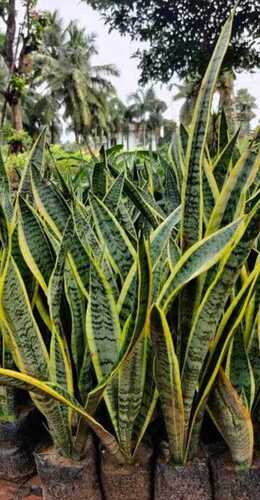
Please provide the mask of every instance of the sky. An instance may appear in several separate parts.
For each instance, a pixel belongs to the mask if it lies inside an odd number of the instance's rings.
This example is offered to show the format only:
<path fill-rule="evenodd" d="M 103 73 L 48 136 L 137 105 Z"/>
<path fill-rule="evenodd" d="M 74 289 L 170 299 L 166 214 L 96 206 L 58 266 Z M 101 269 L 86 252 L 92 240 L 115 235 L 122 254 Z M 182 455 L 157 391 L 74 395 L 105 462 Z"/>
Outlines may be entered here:
<path fill-rule="evenodd" d="M 128 95 L 134 92 L 138 86 L 139 73 L 137 60 L 130 57 L 141 44 L 132 42 L 128 36 L 123 37 L 116 32 L 109 33 L 108 28 L 104 23 L 99 13 L 95 12 L 92 8 L 85 3 L 81 3 L 80 0 L 39 0 L 38 4 L 40 9 L 45 10 L 59 10 L 61 16 L 66 23 L 73 19 L 77 19 L 80 25 L 86 28 L 87 32 L 95 32 L 97 35 L 97 44 L 99 53 L 93 62 L 96 64 L 106 64 L 111 63 L 116 65 L 120 71 L 120 77 L 115 79 L 114 83 L 121 99 L 126 103 Z M 256 72 L 250 75 L 245 73 L 237 75 L 236 84 L 236 89 L 243 88 L 247 88 L 252 95 L 254 95 L 257 100 L 258 109 L 256 111 L 257 117 L 255 124 L 259 121 L 260 99 L 260 69 Z M 178 119 L 180 109 L 182 101 L 173 102 L 174 87 L 170 92 L 166 86 L 156 85 L 157 96 L 166 101 L 168 108 L 166 115 L 169 119 Z M 172 82 L 178 83 L 177 79 Z"/>

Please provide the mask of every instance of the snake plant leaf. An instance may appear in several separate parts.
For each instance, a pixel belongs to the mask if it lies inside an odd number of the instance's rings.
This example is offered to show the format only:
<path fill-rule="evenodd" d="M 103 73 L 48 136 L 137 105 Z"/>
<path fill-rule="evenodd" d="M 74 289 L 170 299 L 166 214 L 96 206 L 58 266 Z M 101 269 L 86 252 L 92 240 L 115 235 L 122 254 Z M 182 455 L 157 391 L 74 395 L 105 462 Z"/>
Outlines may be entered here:
<path fill-rule="evenodd" d="M 104 203 L 114 215 L 116 215 L 119 207 L 123 190 L 125 178 L 125 175 L 123 171 L 116 179 L 113 183 L 111 187 L 106 194 L 103 201 Z"/>
<path fill-rule="evenodd" d="M 168 150 L 168 157 L 176 178 L 178 181 L 178 188 L 182 185 L 184 169 L 184 165 L 183 158 L 181 153 L 180 144 L 179 138 L 176 129 L 174 132 L 173 130 L 172 140 L 171 144 Z"/>
<path fill-rule="evenodd" d="M 31 178 L 32 188 L 35 204 L 37 209 L 41 215 L 46 221 L 55 234 L 56 234 L 60 239 L 65 229 L 66 223 L 70 215 L 70 210 L 68 205 L 56 187 L 50 181 L 46 182 L 41 176 L 37 168 L 32 165 L 31 168 Z"/>
<path fill-rule="evenodd" d="M 25 285 L 30 301 L 33 301 L 35 294 L 35 290 L 37 286 L 37 283 L 35 279 L 27 265 L 23 256 L 19 243 L 18 231 L 18 227 L 16 224 L 12 231 L 9 232 L 9 239 L 8 252 L 11 248 L 12 256 L 21 275 L 23 281 Z"/>
<path fill-rule="evenodd" d="M 209 396 L 227 352 L 231 342 L 245 315 L 249 303 L 253 295 L 260 272 L 259 264 L 251 273 L 246 280 L 243 286 L 237 295 L 233 300 L 224 315 L 214 339 L 211 345 L 209 345 L 209 356 L 201 377 L 198 394 L 196 398 L 196 404 L 192 412 L 189 427 L 189 432 L 187 440 L 187 454 L 193 447 L 193 439 L 195 433 L 195 439 L 199 432 L 197 427 L 201 428 L 202 420 L 202 416 L 205 410 Z"/>
<path fill-rule="evenodd" d="M 182 372 L 182 378 L 183 390 L 185 395 L 184 400 L 186 423 L 188 423 L 201 370 L 208 352 L 208 346 L 214 336 L 225 307 L 226 302 L 230 297 L 234 284 L 259 232 L 260 210 L 260 205 L 258 204 L 241 227 L 234 245 L 227 253 L 216 277 L 207 291 L 197 311 L 188 340 Z"/>
<path fill-rule="evenodd" d="M 204 153 L 210 121 L 210 114 L 217 81 L 223 61 L 226 52 L 229 44 L 232 31 L 233 16 L 232 14 L 225 24 L 223 28 L 201 85 L 199 94 L 197 99 L 188 142 L 185 164 L 185 171 L 183 189 L 183 204 L 181 230 L 182 249 L 187 249 L 201 239 L 202 233 L 203 211 L 202 180 L 202 172 L 204 157 Z"/>
<path fill-rule="evenodd" d="M 50 356 L 50 378 L 62 387 L 63 387 L 71 393 L 73 392 L 73 378 L 68 341 L 65 335 L 62 319 L 62 303 L 64 295 L 64 275 L 65 263 L 68 250 L 68 243 L 72 237 L 71 220 L 69 220 L 66 227 L 60 248 L 57 257 L 55 265 L 50 281 L 48 289 L 48 300 L 51 322 L 52 320 L 52 332 Z"/>
<path fill-rule="evenodd" d="M 152 300 L 152 289 L 153 285 L 152 266 L 150 255 L 150 247 L 149 242 L 145 240 L 143 236 L 141 236 L 138 243 L 137 262 L 137 293 L 135 303 L 135 313 L 133 318 L 132 316 L 132 329 L 129 327 L 129 334 L 126 338 L 120 354 L 120 359 L 127 357 L 127 353 L 131 353 L 132 349 L 149 324 L 150 318 L 150 311 Z"/>
<path fill-rule="evenodd" d="M 36 192 L 36 188 L 33 188 L 36 206 L 40 214 L 54 233 L 56 238 L 54 246 L 57 246 L 57 239 L 60 243 L 68 220 L 72 215 L 72 214 L 64 199 L 60 206 L 60 194 L 56 199 L 56 191 L 52 189 L 52 186 L 45 186 L 43 181 L 38 171 L 34 171 L 37 178 L 37 186 L 40 185 L 39 192 Z M 69 254 L 68 258 L 71 268 L 83 294 L 84 294 L 86 297 L 89 283 L 89 272 L 90 266 L 87 254 L 76 233 L 76 231 L 69 244 Z M 40 197 L 40 193 L 45 190 L 46 188 L 46 192 L 41 201 Z M 53 215 L 55 219 L 51 219 Z M 53 213 L 56 211 L 56 215 Z M 50 205 L 48 202 L 49 199 Z"/>
<path fill-rule="evenodd" d="M 77 283 L 68 265 L 65 265 L 64 281 L 65 283 L 65 292 L 71 315 L 71 351 L 76 371 L 79 375 L 84 365 L 85 357 L 85 353 L 87 349 L 85 335 L 86 327 L 85 329 L 86 303 L 85 298 L 81 292 Z"/>
<path fill-rule="evenodd" d="M 96 374 L 99 383 L 112 372 L 118 361 L 119 357 L 120 343 L 122 334 L 116 305 L 112 290 L 104 275 L 98 263 L 93 260 L 91 274 L 90 283 L 89 300 L 87 309 L 86 324 L 87 340 L 91 355 L 92 361 Z M 116 377 L 107 387 L 104 397 L 110 416 L 112 422 L 116 432 L 118 435 L 117 408 L 116 385 Z"/>
<path fill-rule="evenodd" d="M 240 326 L 236 334 L 232 340 L 229 350 L 225 372 L 234 388 L 235 388 L 244 405 L 250 411 L 252 408 L 255 396 L 255 381 L 250 359 L 246 350 L 242 327 Z"/>
<path fill-rule="evenodd" d="M 167 309 L 174 298 L 183 286 L 202 273 L 206 271 L 222 258 L 228 246 L 232 242 L 237 231 L 243 220 L 242 218 L 230 224 L 224 228 L 214 233 L 214 234 L 199 241 L 186 251 L 177 263 L 173 272 L 168 279 L 163 288 L 157 303 L 162 304 L 164 309 Z"/>
<path fill-rule="evenodd" d="M 152 302 L 156 303 L 159 296 L 162 288 L 164 284 L 167 279 L 170 272 L 170 267 L 168 264 L 167 248 L 166 248 L 159 259 L 156 264 L 153 268 L 153 281 Z"/>
<path fill-rule="evenodd" d="M 158 224 L 157 220 L 163 220 L 164 218 L 161 211 L 156 203 L 152 197 L 139 188 L 135 186 L 135 184 L 126 177 L 124 184 L 124 191 L 125 195 L 129 197 L 137 208 L 147 219 L 154 228 L 156 228 Z M 113 165 L 109 164 L 109 169 L 114 177 L 118 177 L 119 173 L 117 169 Z"/>
<path fill-rule="evenodd" d="M 106 206 L 104 203 L 96 198 L 91 199 L 92 212 L 98 234 L 101 241 L 105 246 L 107 250 L 109 259 L 114 270 L 114 271 L 120 275 L 123 283 L 132 265 L 135 255 L 135 250 L 123 229 L 117 221 L 115 217 Z"/>
<path fill-rule="evenodd" d="M 38 137 L 32 150 L 31 159 L 31 163 L 40 171 L 42 175 L 44 175 L 45 165 L 45 158 L 44 154 L 46 150 L 48 132 L 47 127 L 44 127 Z"/>
<path fill-rule="evenodd" d="M 17 396 L 15 388 L 7 386 L 0 386 L 0 422 L 13 422 L 17 421 L 18 417 Z M 15 370 L 15 364 L 10 350 L 7 344 L 4 339 L 4 334 L 3 336 L 0 330 L 0 339 L 1 359 L 0 366 L 3 368 Z"/>
<path fill-rule="evenodd" d="M 92 191 L 94 195 L 98 198 L 102 200 L 105 196 L 107 191 L 107 178 L 105 170 L 105 164 L 101 162 L 97 162 L 94 167 L 92 177 Z"/>
<path fill-rule="evenodd" d="M 148 360 L 147 364 L 146 377 L 144 387 L 143 400 L 139 412 L 135 421 L 134 431 L 134 435 L 136 438 L 136 443 L 135 448 L 132 455 L 134 459 L 148 427 L 153 420 L 157 402 L 158 400 L 158 392 L 155 385 L 153 373 L 153 363 L 154 359 L 153 355 L 148 353 Z M 149 343 L 151 344 L 150 338 Z"/>
<path fill-rule="evenodd" d="M 4 213 L 6 220 L 10 223 L 12 219 L 13 215 L 13 209 L 11 197 L 11 189 L 8 175 L 6 171 L 2 155 L 2 151 L 0 149 L 0 204 Z"/>
<path fill-rule="evenodd" d="M 155 358 L 155 362 L 154 369 L 156 386 L 157 386 L 168 437 L 172 461 L 176 464 L 183 464 L 184 442 L 184 412 L 182 391 L 180 373 L 178 359 L 176 355 L 171 333 L 164 312 L 158 306 L 154 306 L 151 315 L 151 323 L 152 339 Z"/>
<path fill-rule="evenodd" d="M 250 362 L 253 372 L 255 383 L 256 394 L 260 393 L 260 308 L 257 313 L 250 338 L 250 342 L 247 350 Z"/>
<path fill-rule="evenodd" d="M 177 208 L 180 204 L 180 193 L 178 187 L 178 180 L 177 182 L 176 176 L 174 172 L 165 161 L 164 165 L 165 177 L 164 201 L 164 208 L 166 213 L 169 214 Z"/>
<path fill-rule="evenodd" d="M 243 404 L 236 391 L 221 369 L 208 404 L 208 410 L 212 419 L 228 446 L 232 456 L 233 462 L 240 468 L 246 468 L 251 466 L 253 457 L 253 448 L 254 444 L 253 427 L 249 411 Z"/>
<path fill-rule="evenodd" d="M 205 160 L 204 163 L 203 187 L 203 192 L 204 214 L 204 221 L 208 221 L 213 210 L 216 202 L 219 195 L 219 191 L 213 174 L 212 167 L 211 163 Z"/>
<path fill-rule="evenodd" d="M 228 331 L 233 331 L 235 327 L 237 328 L 239 324 L 242 320 L 247 311 L 244 304 L 249 302 L 249 298 L 251 299 L 256 290 L 259 278 L 260 272 L 260 261 L 258 258 L 254 268 L 251 272 L 246 278 L 244 282 L 242 287 L 230 304 L 222 318 L 218 326 L 217 331 L 212 344 L 211 348 L 212 352 L 221 345 L 220 340 L 223 339 L 226 343 L 227 339 L 226 336 Z M 248 287 L 250 288 L 248 292 Z"/>
<path fill-rule="evenodd" d="M 238 129 L 234 134 L 230 140 L 226 145 L 217 158 L 214 162 L 213 169 L 214 167 L 214 176 L 219 190 L 221 190 L 223 186 L 226 177 L 228 173 L 234 150 L 239 136 L 240 130 Z"/>
<path fill-rule="evenodd" d="M 39 288 L 38 288 L 34 303 L 36 307 L 41 319 L 47 328 L 50 333 L 52 329 L 52 323 L 50 318 L 48 309 L 47 308 L 44 300 L 42 296 Z"/>
<path fill-rule="evenodd" d="M 225 183 L 217 201 L 207 227 L 207 235 L 210 234 L 221 226 L 225 225 L 232 221 L 238 209 L 244 194 L 248 189 L 260 168 L 260 150 L 257 155 L 257 157 L 254 151 L 254 140 L 251 145 L 244 153 L 233 169 L 231 170 L 227 180 Z"/>
<path fill-rule="evenodd" d="M 148 427 L 151 422 L 153 418 L 156 406 L 158 399 L 158 392 L 156 388 L 153 373 L 154 357 L 152 349 L 152 343 L 149 335 L 147 339 L 146 364 L 146 372 L 143 395 L 142 403 L 139 410 L 138 414 L 135 420 L 134 427 L 134 436 L 136 440 L 135 448 L 133 454 L 133 459 L 136 453 Z"/>
<path fill-rule="evenodd" d="M 132 453 L 133 432 L 135 420 L 139 413 L 143 398 L 146 368 L 147 341 L 147 337 L 142 336 L 137 342 L 132 352 L 122 365 L 119 371 L 118 382 L 118 413 L 120 444 L 126 455 L 130 458 Z"/>
<path fill-rule="evenodd" d="M 3 249 L 7 249 L 8 247 L 9 232 L 8 223 L 5 213 L 0 202 L 0 243 Z"/>
<path fill-rule="evenodd" d="M 80 404 L 76 401 L 74 397 L 69 394 L 63 389 L 57 385 L 44 382 L 26 374 L 0 368 L 0 383 L 5 385 L 7 384 L 11 384 L 15 387 L 21 388 L 30 392 L 31 394 L 35 393 L 46 396 L 48 397 L 49 405 L 53 405 L 52 400 L 59 402 L 59 403 L 67 406 L 84 418 L 87 422 L 89 426 L 96 434 L 100 439 L 102 443 L 107 449 L 119 462 L 124 463 L 124 459 L 122 455 L 118 444 L 114 436 L 104 429 L 104 427 L 97 422 L 92 416 L 88 414 Z"/>
<path fill-rule="evenodd" d="M 133 220 L 132 221 L 131 215 L 125 204 L 123 200 L 122 201 L 118 209 L 117 217 L 118 221 L 125 231 L 131 241 L 135 243 L 137 242 L 137 236 L 136 231 Z"/>
<path fill-rule="evenodd" d="M 107 257 L 107 254 L 104 248 L 101 244 L 95 232 L 87 218 L 85 207 L 77 206 L 79 207 L 74 208 L 73 218 L 76 232 L 81 243 L 86 253 L 86 256 L 89 262 L 89 254 L 94 255 L 96 259 L 100 264 L 107 279 L 116 297 L 118 296 L 118 287 L 113 270 Z M 85 260 L 85 268 L 87 268 L 86 258 Z"/>
<path fill-rule="evenodd" d="M 117 309 L 119 314 L 121 326 L 125 325 L 126 321 L 128 320 L 129 316 L 133 314 L 136 306 L 136 302 L 138 283 L 137 266 L 137 262 L 135 261 L 130 270 L 127 277 L 124 282 L 117 301 Z"/>
<path fill-rule="evenodd" d="M 157 229 L 152 232 L 151 237 L 151 246 L 150 250 L 151 254 L 152 265 L 155 266 L 162 254 L 168 243 L 172 233 L 173 229 L 177 226 L 180 221 L 181 213 L 181 208 L 179 205 L 157 228 Z"/>
<path fill-rule="evenodd" d="M 8 258 L 2 275 L 0 279 L 0 310 L 1 322 L 4 326 L 4 331 L 7 335 L 7 339 L 8 343 L 11 347 L 15 361 L 19 369 L 27 373 L 45 380 L 48 378 L 49 366 L 48 354 L 40 332 L 32 312 L 27 292 L 23 281 L 19 271 L 12 257 Z"/>
<path fill-rule="evenodd" d="M 20 249 L 27 265 L 47 296 L 47 292 L 49 280 L 54 267 L 55 259 L 54 252 L 46 234 L 40 222 L 31 208 L 26 201 L 20 198 L 19 203 L 18 233 Z"/>
<path fill-rule="evenodd" d="M 189 133 L 186 127 L 181 123 L 180 122 L 179 133 L 180 137 L 180 141 L 183 152 L 183 156 L 185 157 L 187 149 L 189 138 Z"/>

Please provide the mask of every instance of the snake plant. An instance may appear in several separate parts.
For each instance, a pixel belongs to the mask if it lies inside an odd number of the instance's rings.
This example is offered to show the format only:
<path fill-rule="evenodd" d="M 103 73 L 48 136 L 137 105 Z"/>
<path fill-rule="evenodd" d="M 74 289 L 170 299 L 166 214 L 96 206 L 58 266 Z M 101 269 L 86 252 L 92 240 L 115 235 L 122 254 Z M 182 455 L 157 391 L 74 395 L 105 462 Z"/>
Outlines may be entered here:
<path fill-rule="evenodd" d="M 164 285 L 151 312 L 152 334 L 155 357 L 155 378 L 160 397 L 173 463 L 181 464 L 196 455 L 203 417 L 207 408 L 229 446 L 235 463 L 242 466 L 251 465 L 253 452 L 253 429 L 250 411 L 255 402 L 255 387 L 259 382 L 259 343 L 255 337 L 259 305 L 253 308 L 260 271 L 259 259 L 253 257 L 256 241 L 259 235 L 260 213 L 259 198 L 257 194 L 247 201 L 252 189 L 258 190 L 254 184 L 260 168 L 259 129 L 244 152 L 235 162 L 231 158 L 237 136 L 233 137 L 215 161 L 210 158 L 207 141 L 211 105 L 217 77 L 229 42 L 232 25 L 232 17 L 224 27 L 201 87 L 191 127 L 185 136 L 187 141 L 186 154 L 183 164 L 182 217 L 179 231 L 181 255 Z M 252 316 L 247 311 L 249 305 Z M 241 377 L 236 376 L 239 369 Z"/>
<path fill-rule="evenodd" d="M 46 417 L 55 446 L 63 455 L 80 459 L 89 429 L 93 430 L 110 453 L 122 463 L 132 463 L 151 420 L 159 397 L 173 462 L 180 465 L 196 455 L 204 416 L 208 412 L 226 441 L 236 464 L 243 466 L 251 464 L 254 444 L 252 420 L 259 411 L 259 282 L 260 264 L 257 244 L 260 216 L 259 187 L 259 129 L 241 154 L 238 149 L 238 133 L 229 138 L 224 116 L 220 120 L 217 149 L 208 144 L 213 95 L 220 70 L 229 43 L 232 27 L 232 16 L 224 27 L 201 86 L 191 127 L 187 131 L 182 125 L 177 132 L 168 153 L 127 160 L 118 150 L 102 151 L 94 164 L 88 188 L 83 195 L 47 163 L 44 153 L 45 133 L 39 138 L 15 196 L 11 196 L 3 164 L 1 168 L 0 205 L 1 209 L 0 326 L 7 352 L 11 352 L 16 369 L 10 369 L 9 365 L 0 368 L 0 383 L 11 388 L 22 387 L 29 391 L 35 404 Z M 97 408 L 102 399 L 110 420 L 108 428 L 98 420 Z"/>

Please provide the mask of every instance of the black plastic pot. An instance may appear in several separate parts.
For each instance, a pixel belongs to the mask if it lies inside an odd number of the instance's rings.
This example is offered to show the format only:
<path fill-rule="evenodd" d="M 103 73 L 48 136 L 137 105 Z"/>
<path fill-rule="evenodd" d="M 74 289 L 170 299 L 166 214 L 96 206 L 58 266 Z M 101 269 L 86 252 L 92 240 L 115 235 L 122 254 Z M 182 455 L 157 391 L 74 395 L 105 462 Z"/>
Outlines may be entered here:
<path fill-rule="evenodd" d="M 30 434 L 35 425 L 35 416 L 34 411 L 32 411 L 19 418 L 16 422 L 10 423 L 0 423 L 0 479 L 3 479 L 13 481 L 18 481 L 31 475 L 35 472 L 35 463 L 33 455 L 33 450 L 35 443 L 34 437 Z"/>
<path fill-rule="evenodd" d="M 97 474 L 96 461 L 96 451 L 92 436 L 90 436 L 86 448 L 86 458 L 78 462 L 65 458 L 58 454 L 54 448 L 49 449 L 41 453 L 35 453 L 36 464 L 38 473 L 41 483 L 43 496 L 43 500 L 53 500 L 57 499 L 62 500 L 102 500 L 102 497 Z"/>
<path fill-rule="evenodd" d="M 197 458 L 193 461 L 181 466 L 176 466 L 168 463 L 165 454 L 161 453 L 157 460 L 155 471 L 155 487 L 154 500 L 212 500 L 212 490 L 208 462 L 206 458 Z"/>
<path fill-rule="evenodd" d="M 132 465 L 124 464 L 120 464 L 110 455 L 104 450 L 102 450 L 101 465 L 101 481 L 105 500 L 151 500 L 152 496 L 152 474 L 151 470 L 152 466 L 152 457 L 153 453 L 151 448 L 143 445 L 138 451 L 136 458 L 136 463 Z"/>
<path fill-rule="evenodd" d="M 255 500 L 260 499 L 260 456 L 255 458 L 254 463 L 250 469 L 238 471 L 236 467 L 232 463 L 231 459 L 228 453 L 211 456 L 211 464 L 213 484 L 214 494 L 214 500 Z"/>

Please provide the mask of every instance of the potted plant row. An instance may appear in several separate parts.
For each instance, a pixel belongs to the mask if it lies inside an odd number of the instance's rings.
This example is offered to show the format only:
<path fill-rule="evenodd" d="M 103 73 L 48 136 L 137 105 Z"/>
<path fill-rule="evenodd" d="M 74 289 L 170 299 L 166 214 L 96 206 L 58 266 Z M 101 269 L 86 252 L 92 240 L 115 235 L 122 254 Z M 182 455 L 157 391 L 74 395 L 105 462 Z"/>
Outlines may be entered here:
<path fill-rule="evenodd" d="M 133 174 L 113 152 L 102 150 L 94 168 L 91 187 L 83 200 L 50 162 L 44 147 L 47 133 L 42 134 L 34 148 L 16 194 L 12 194 L 3 161 L 0 166 L 1 263 L 0 268 L 0 325 L 2 342 L 1 393 L 1 451 L 6 461 L 7 451 L 5 433 L 10 421 L 18 422 L 14 400 L 15 391 L 22 389 L 28 392 L 31 402 L 46 420 L 52 444 L 34 454 L 45 500 L 63 497 L 85 499 L 151 499 L 206 498 L 256 498 L 259 493 L 259 467 L 253 453 L 259 441 L 256 422 L 259 417 L 259 284 L 260 262 L 257 248 L 260 225 L 259 177 L 260 158 L 258 129 L 242 153 L 238 150 L 237 135 L 229 137 L 223 114 L 220 118 L 220 134 L 227 140 L 214 155 L 208 145 L 212 100 L 232 31 L 232 16 L 224 26 L 201 86 L 190 130 L 180 127 L 177 150 L 140 165 Z M 201 438 L 203 428 L 210 418 L 229 451 L 224 454 L 204 445 Z M 32 449 L 18 443 L 14 444 L 27 458 L 20 462 L 23 476 L 29 475 L 33 469 Z M 156 184 L 158 162 L 164 172 L 162 181 Z M 18 435 L 27 436 L 27 430 L 23 427 Z M 159 420 L 160 435 L 154 433 Z M 170 201 L 170 193 L 175 193 L 175 201 Z M 13 468 L 20 469 L 15 461 Z"/>

